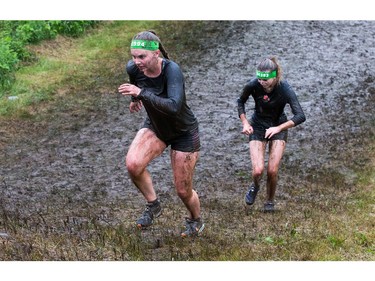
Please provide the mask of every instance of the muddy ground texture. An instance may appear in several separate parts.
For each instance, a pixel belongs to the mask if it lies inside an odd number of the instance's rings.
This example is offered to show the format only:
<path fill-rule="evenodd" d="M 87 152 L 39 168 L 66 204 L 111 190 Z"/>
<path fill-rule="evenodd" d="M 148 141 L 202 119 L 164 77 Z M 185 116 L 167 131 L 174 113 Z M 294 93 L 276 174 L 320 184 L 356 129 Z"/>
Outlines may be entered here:
<path fill-rule="evenodd" d="M 374 139 L 375 75 L 374 61 L 375 53 L 375 22 L 297 21 L 234 21 L 216 22 L 205 23 L 196 35 L 200 50 L 183 54 L 176 61 L 181 64 L 185 76 L 188 102 L 200 122 L 202 149 L 195 176 L 195 186 L 202 200 L 202 214 L 207 217 L 212 210 L 205 208 L 205 200 L 214 199 L 243 204 L 243 198 L 250 181 L 251 164 L 249 157 L 247 138 L 240 134 L 241 127 L 236 108 L 236 99 L 246 81 L 252 77 L 259 59 L 272 54 L 277 55 L 284 69 L 284 76 L 296 91 L 307 118 L 305 123 L 290 130 L 288 143 L 280 172 L 280 180 L 276 196 L 278 209 L 286 208 L 288 201 L 310 196 L 306 193 L 298 194 L 300 188 L 317 184 L 321 175 L 333 175 L 340 188 L 351 188 L 356 179 L 356 171 L 365 167 L 372 161 L 367 152 Z M 108 223 L 115 224 L 134 221 L 143 209 L 144 200 L 130 181 L 124 166 L 124 156 L 137 130 L 142 124 L 146 112 L 131 114 L 128 109 L 129 99 L 116 94 L 117 85 L 113 85 L 113 92 L 99 93 L 91 89 L 92 107 L 81 111 L 59 110 L 49 122 L 41 121 L 0 124 L 0 210 L 8 216 L 12 214 L 21 218 L 47 214 L 51 208 L 60 208 L 62 218 L 68 210 L 79 218 L 84 209 L 95 205 L 97 214 L 102 213 Z M 176 202 L 176 208 L 183 208 L 174 191 L 169 158 L 169 148 L 163 155 L 152 163 L 149 169 L 153 176 L 155 187 L 162 201 Z M 119 203 L 124 207 L 111 217 L 106 210 Z M 3 236 L 12 234 L 7 232 L 0 222 L 0 231 Z M 249 113 L 253 108 L 251 100 L 246 106 Z"/>

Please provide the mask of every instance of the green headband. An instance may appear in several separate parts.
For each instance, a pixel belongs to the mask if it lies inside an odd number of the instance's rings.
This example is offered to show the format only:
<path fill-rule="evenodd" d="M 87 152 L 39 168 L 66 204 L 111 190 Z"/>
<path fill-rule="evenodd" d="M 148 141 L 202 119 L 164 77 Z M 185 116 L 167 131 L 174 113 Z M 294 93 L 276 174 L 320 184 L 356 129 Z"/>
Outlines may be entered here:
<path fill-rule="evenodd" d="M 136 39 L 138 40 L 132 40 L 131 45 L 131 49 L 142 49 L 152 51 L 158 50 L 159 48 L 159 42 L 155 41 L 144 40 L 140 40 Z"/>
<path fill-rule="evenodd" d="M 260 79 L 269 79 L 274 78 L 277 76 L 277 72 L 278 71 L 274 70 L 271 72 L 262 72 L 257 70 L 256 73 L 257 78 Z"/>

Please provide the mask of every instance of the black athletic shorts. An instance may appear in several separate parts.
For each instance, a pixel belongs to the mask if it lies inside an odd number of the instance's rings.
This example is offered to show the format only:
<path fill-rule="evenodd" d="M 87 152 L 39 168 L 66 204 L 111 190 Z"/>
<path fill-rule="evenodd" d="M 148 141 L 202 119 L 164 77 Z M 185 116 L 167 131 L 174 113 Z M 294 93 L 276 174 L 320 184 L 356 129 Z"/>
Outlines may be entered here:
<path fill-rule="evenodd" d="M 199 131 L 199 127 L 196 128 L 182 135 L 168 141 L 158 136 L 158 138 L 164 142 L 167 146 L 171 145 L 171 148 L 174 150 L 184 152 L 193 152 L 200 151 L 201 144 L 200 143 Z M 145 123 L 143 127 L 143 128 L 147 128 L 155 132 L 151 124 L 147 124 Z"/>
<path fill-rule="evenodd" d="M 267 127 L 263 126 L 260 124 L 254 123 L 256 124 L 252 124 L 253 130 L 254 130 L 253 134 L 249 135 L 249 141 L 253 140 L 266 141 L 279 140 L 283 140 L 286 142 L 287 142 L 288 132 L 287 130 L 282 131 L 279 133 L 271 137 L 271 139 L 266 139 L 265 137 L 266 129 L 268 129 Z"/>
<path fill-rule="evenodd" d="M 167 146 L 171 145 L 171 148 L 174 150 L 184 152 L 195 152 L 200 150 L 200 144 L 199 129 L 197 126 L 197 128 L 191 131 L 187 132 L 187 133 L 176 138 L 168 141 L 164 141 L 167 145 Z"/>

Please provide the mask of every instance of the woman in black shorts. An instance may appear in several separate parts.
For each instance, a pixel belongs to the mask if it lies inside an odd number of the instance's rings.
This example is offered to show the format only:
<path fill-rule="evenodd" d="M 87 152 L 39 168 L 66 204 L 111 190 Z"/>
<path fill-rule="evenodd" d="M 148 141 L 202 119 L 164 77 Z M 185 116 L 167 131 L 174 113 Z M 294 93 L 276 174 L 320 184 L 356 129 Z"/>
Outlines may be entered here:
<path fill-rule="evenodd" d="M 269 146 L 269 155 L 267 171 L 267 199 L 264 205 L 264 212 L 270 212 L 274 211 L 274 200 L 277 183 L 279 166 L 284 152 L 287 140 L 287 130 L 304 122 L 306 118 L 295 93 L 287 81 L 282 80 L 282 69 L 276 57 L 270 57 L 262 60 L 257 67 L 256 76 L 247 82 L 242 92 L 241 96 L 237 99 L 238 111 L 243 127 L 242 133 L 249 136 L 250 155 L 252 164 L 252 175 L 253 181 L 245 197 L 246 204 L 252 205 L 260 188 L 260 181 L 264 170 L 265 162 L 265 154 L 267 143 Z M 254 100 L 256 106 L 249 122 L 246 117 L 245 104 L 251 95 Z M 290 105 L 293 115 L 292 119 L 288 119 L 284 111 L 286 104 Z"/>
<path fill-rule="evenodd" d="M 161 214 L 162 209 L 153 185 L 151 177 L 146 168 L 151 161 L 160 155 L 170 144 L 171 148 L 170 154 L 175 186 L 178 195 L 188 210 L 189 214 L 185 221 L 186 229 L 180 236 L 196 236 L 203 230 L 204 225 L 200 215 L 200 201 L 196 192 L 193 188 L 193 177 L 195 166 L 199 156 L 200 144 L 198 122 L 196 118 L 186 102 L 184 78 L 180 68 L 176 63 L 170 60 L 159 38 L 151 31 L 146 31 L 136 34 L 131 43 L 131 51 L 132 59 L 127 64 L 126 69 L 131 83 L 120 84 L 119 91 L 122 95 L 131 96 L 130 112 L 139 112 L 143 106 L 147 113 L 147 117 L 142 128 L 137 133 L 129 148 L 126 158 L 126 167 L 132 180 L 147 201 L 145 210 L 136 223 L 140 229 L 152 225 L 154 219 Z"/>

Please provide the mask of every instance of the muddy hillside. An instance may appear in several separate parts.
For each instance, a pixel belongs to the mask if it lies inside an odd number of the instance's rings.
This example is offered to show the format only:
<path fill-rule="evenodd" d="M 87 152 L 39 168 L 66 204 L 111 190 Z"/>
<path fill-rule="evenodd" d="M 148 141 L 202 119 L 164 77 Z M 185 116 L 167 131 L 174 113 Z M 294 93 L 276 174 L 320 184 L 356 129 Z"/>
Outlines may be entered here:
<path fill-rule="evenodd" d="M 175 60 L 182 66 L 186 80 L 187 100 L 200 122 L 202 149 L 195 176 L 196 188 L 202 198 L 234 199 L 242 201 L 250 178 L 250 163 L 247 138 L 240 134 L 241 127 L 236 108 L 236 99 L 246 81 L 252 77 L 259 59 L 269 55 L 277 55 L 284 71 L 284 77 L 296 91 L 307 118 L 305 123 L 290 130 L 288 144 L 281 168 L 279 190 L 284 191 L 284 197 L 278 197 L 279 201 L 288 200 L 288 189 L 297 189 L 313 181 L 320 175 L 331 174 L 336 176 L 340 185 L 349 186 L 356 180 L 355 171 L 369 163 L 366 152 L 369 144 L 374 137 L 375 77 L 374 59 L 375 55 L 375 22 L 359 21 L 274 21 L 221 21 L 207 23 L 196 36 L 200 49 Z M 56 121 L 51 122 L 42 133 L 29 139 L 26 135 L 16 141 L 4 143 L 0 157 L 0 202 L 5 209 L 17 208 L 19 212 L 33 212 L 43 207 L 47 199 L 58 203 L 62 195 L 72 201 L 87 202 L 94 200 L 109 202 L 117 200 L 144 202 L 132 184 L 124 168 L 124 156 L 137 130 L 143 122 L 145 112 L 131 114 L 128 110 L 129 99 L 114 93 L 96 94 L 97 111 L 87 112 L 85 120 L 77 120 L 77 115 L 66 112 Z M 168 149 L 160 158 L 154 161 L 150 167 L 157 191 L 162 199 L 177 200 L 173 188 Z M 253 106 L 250 100 L 246 106 L 250 113 Z"/>

